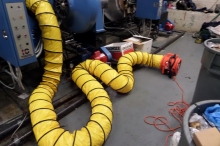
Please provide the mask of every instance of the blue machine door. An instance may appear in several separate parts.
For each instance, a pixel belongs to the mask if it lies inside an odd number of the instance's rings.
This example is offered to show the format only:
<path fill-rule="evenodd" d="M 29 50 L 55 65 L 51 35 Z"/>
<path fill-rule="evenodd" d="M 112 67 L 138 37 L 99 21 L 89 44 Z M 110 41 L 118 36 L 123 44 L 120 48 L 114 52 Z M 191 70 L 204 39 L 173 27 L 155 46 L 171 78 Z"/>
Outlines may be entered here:
<path fill-rule="evenodd" d="M 136 17 L 142 19 L 147 19 L 156 20 L 160 19 L 160 17 L 162 9 L 163 0 L 137 0 L 137 6 Z"/>
<path fill-rule="evenodd" d="M 0 3 L 0 30 L 2 34 L 0 36 L 0 57 L 8 61 L 15 66 L 19 66 L 17 53 L 14 50 L 14 42 L 12 37 L 11 36 L 11 32 L 9 28 L 10 24 L 6 23 L 8 22 L 6 18 L 7 14 L 6 16 L 5 10 L 3 6 L 2 0 Z"/>

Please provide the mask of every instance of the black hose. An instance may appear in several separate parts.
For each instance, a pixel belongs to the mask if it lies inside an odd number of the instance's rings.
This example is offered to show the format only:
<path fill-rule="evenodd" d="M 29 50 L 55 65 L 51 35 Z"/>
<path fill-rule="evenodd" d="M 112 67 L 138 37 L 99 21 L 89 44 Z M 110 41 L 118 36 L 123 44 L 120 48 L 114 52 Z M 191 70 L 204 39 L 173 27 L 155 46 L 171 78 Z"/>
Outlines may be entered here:
<path fill-rule="evenodd" d="M 115 27 L 110 27 L 104 26 L 104 29 L 109 30 L 125 30 L 125 28 Z"/>
<path fill-rule="evenodd" d="M 136 34 L 134 34 L 129 30 L 124 28 L 116 27 L 108 27 L 104 26 L 105 29 L 108 30 L 118 30 L 125 31 L 129 32 L 132 36 L 134 35 Z"/>

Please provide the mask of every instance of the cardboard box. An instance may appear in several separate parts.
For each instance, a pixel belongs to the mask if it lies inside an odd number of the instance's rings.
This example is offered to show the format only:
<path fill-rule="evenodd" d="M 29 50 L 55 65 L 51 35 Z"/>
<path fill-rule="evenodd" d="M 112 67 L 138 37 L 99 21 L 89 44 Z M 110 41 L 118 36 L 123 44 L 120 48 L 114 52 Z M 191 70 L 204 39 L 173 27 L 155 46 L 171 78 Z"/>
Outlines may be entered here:
<path fill-rule="evenodd" d="M 134 45 L 134 50 L 137 51 L 146 52 L 151 53 L 152 45 L 153 40 L 150 38 L 145 37 L 141 36 L 134 35 L 134 36 L 123 41 L 130 42 L 132 42 Z"/>
<path fill-rule="evenodd" d="M 116 61 L 120 59 L 119 58 L 125 54 L 127 54 L 131 52 L 135 52 L 134 51 L 133 43 L 131 42 L 121 42 L 119 43 L 113 43 L 103 47 L 105 47 L 105 48 L 109 50 L 109 51 L 112 55 L 112 59 Z"/>
<path fill-rule="evenodd" d="M 199 132 L 196 132 L 193 137 L 194 142 L 196 145 L 197 146 L 220 146 L 220 134 L 218 130 L 216 129 L 218 128 L 211 128 L 209 129 L 203 130 Z"/>

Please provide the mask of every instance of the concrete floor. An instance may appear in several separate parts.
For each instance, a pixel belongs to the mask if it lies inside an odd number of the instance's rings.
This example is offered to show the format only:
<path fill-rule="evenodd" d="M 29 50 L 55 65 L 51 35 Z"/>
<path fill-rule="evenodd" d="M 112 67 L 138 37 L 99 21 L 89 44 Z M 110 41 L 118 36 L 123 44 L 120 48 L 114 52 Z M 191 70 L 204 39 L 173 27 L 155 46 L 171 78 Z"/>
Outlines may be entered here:
<path fill-rule="evenodd" d="M 161 132 L 154 128 L 153 126 L 145 124 L 143 119 L 147 116 L 168 116 L 170 127 L 175 127 L 179 125 L 179 123 L 169 115 L 168 110 L 171 108 L 167 106 L 167 102 L 181 100 L 181 91 L 174 82 L 166 76 L 161 74 L 159 70 L 158 70 L 145 67 L 134 71 L 135 79 L 135 85 L 132 91 L 128 94 L 119 94 L 108 87 L 107 90 L 113 103 L 113 109 L 114 115 L 113 124 L 113 128 L 107 141 L 106 142 L 105 146 L 145 146 L 143 145 L 152 146 L 162 146 L 166 137 L 168 133 Z M 187 102 L 191 102 L 193 96 L 198 75 L 201 66 L 200 61 L 202 55 L 203 49 L 202 45 L 195 44 L 190 34 L 186 34 L 186 35 L 168 47 L 160 54 L 165 54 L 168 52 L 177 53 L 183 60 L 181 68 L 177 77 L 178 82 L 180 83 L 183 88 L 185 92 L 185 98 Z M 89 103 L 83 105 L 79 108 L 61 120 L 60 119 L 60 124 L 70 131 L 76 130 L 76 129 L 80 130 L 82 126 L 85 126 L 91 114 L 91 108 Z"/>

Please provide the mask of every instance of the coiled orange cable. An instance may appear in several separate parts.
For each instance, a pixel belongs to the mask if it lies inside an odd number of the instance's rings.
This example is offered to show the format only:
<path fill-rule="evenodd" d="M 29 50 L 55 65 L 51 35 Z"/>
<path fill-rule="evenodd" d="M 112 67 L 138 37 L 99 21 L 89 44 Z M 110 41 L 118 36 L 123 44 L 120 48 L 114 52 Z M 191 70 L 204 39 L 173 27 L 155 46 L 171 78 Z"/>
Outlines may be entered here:
<path fill-rule="evenodd" d="M 169 137 L 171 137 L 175 131 L 182 127 L 180 126 L 174 128 L 170 127 L 168 123 L 168 119 L 166 117 L 162 116 L 147 116 L 146 118 L 145 116 L 144 122 L 150 125 L 152 125 L 157 129 L 163 132 L 173 132 L 173 133 L 168 135 L 166 138 L 164 145 L 165 146 L 169 145 L 168 144 Z M 172 107 L 169 111 L 169 112 L 180 124 L 182 123 L 182 119 L 186 110 L 187 110 L 190 105 L 185 101 L 184 96 L 184 91 L 180 85 L 176 80 L 176 77 L 173 77 L 173 79 L 182 92 L 182 100 L 180 101 L 174 102 L 170 102 L 169 101 L 168 106 L 172 106 Z M 147 120 L 149 119 L 153 119 L 153 121 L 152 123 Z M 160 128 L 163 126 L 167 127 L 165 128 L 167 129 Z"/>

